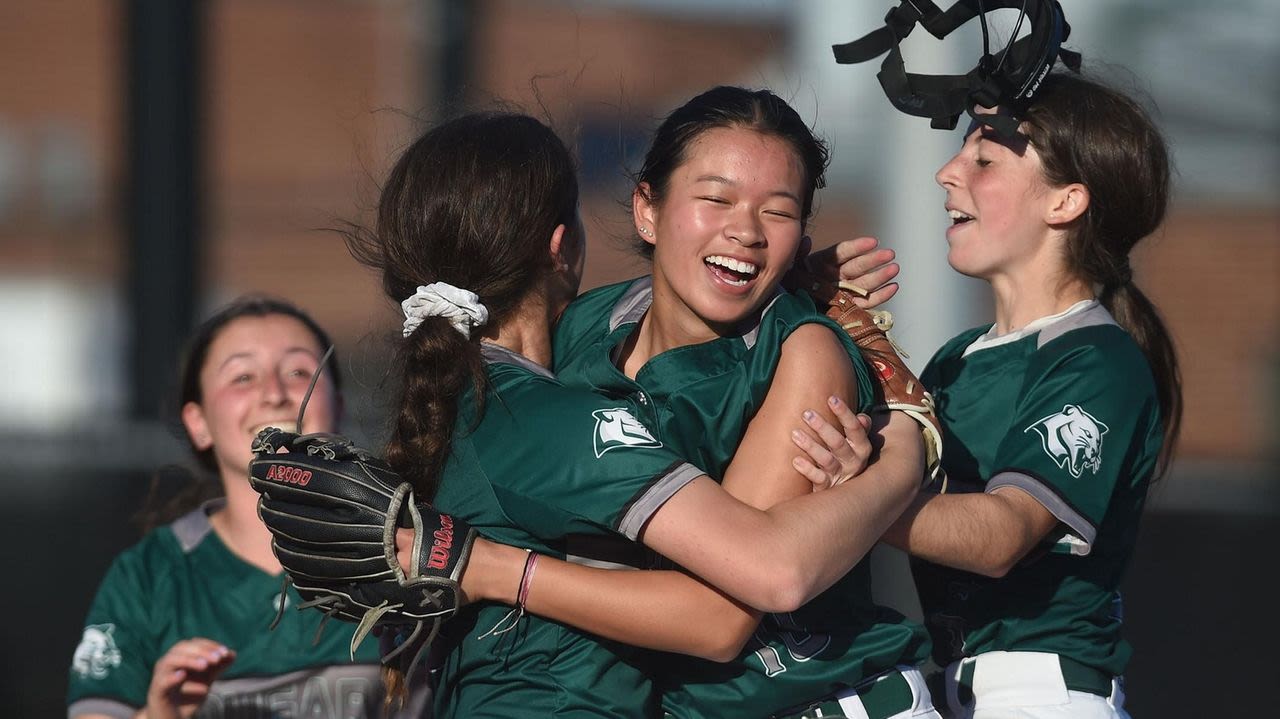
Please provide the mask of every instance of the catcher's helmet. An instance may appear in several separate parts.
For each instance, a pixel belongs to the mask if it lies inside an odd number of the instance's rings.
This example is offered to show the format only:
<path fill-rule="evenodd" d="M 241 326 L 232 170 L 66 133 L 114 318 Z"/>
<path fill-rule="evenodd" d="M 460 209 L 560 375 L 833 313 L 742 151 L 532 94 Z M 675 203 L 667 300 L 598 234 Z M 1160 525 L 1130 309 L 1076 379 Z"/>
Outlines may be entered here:
<path fill-rule="evenodd" d="M 888 51 L 877 76 L 889 100 L 901 111 L 916 116 L 932 118 L 932 128 L 953 130 L 961 113 L 967 113 L 1005 135 L 1016 133 L 1018 112 L 1032 100 L 1042 80 L 1059 58 L 1071 69 L 1079 70 L 1080 54 L 1060 47 L 1071 33 L 1058 0 L 960 0 L 944 13 L 930 0 L 903 0 L 885 16 L 885 26 L 849 43 L 832 46 L 838 64 L 865 62 Z M 976 67 L 964 75 L 924 75 L 906 72 L 899 44 L 918 23 L 940 40 L 976 16 L 981 21 L 985 50 Z M 1000 8 L 1018 8 L 1022 10 L 1008 45 L 994 54 L 990 51 L 985 13 Z M 974 115 L 973 106 L 1000 107 L 1000 114 Z M 1030 34 L 1016 40 L 1018 32 L 1025 20 L 1030 19 Z"/>

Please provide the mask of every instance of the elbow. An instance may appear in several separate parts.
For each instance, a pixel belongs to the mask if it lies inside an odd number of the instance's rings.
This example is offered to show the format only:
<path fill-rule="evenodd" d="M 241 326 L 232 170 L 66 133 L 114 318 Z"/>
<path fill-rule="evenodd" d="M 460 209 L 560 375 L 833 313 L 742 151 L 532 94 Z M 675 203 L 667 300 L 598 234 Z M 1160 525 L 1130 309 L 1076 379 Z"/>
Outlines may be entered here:
<path fill-rule="evenodd" d="M 972 571 L 983 576 L 994 579 L 1000 579 L 1005 577 L 1012 568 L 1012 564 L 1001 562 L 999 563 L 992 563 L 986 564 L 972 568 Z"/>
<path fill-rule="evenodd" d="M 733 626 L 725 628 L 721 631 L 717 631 L 707 644 L 706 651 L 699 654 L 700 658 L 717 663 L 727 663 L 732 662 L 739 658 L 759 623 L 760 615 L 754 612 L 749 612 L 735 616 Z"/>
<path fill-rule="evenodd" d="M 899 517 L 908 509 L 919 494 L 921 479 L 925 473 L 923 462 L 910 465 L 908 470 L 893 478 L 893 489 L 896 493 L 892 496 L 896 501 L 893 508 L 893 516 L 895 520 Z"/>
<path fill-rule="evenodd" d="M 989 543 L 981 566 L 973 571 L 988 577 L 996 579 L 1004 578 L 1017 567 L 1027 562 L 1029 557 L 1038 557 L 1043 548 L 1042 543 L 1047 532 L 1039 532 L 1034 526 L 1024 525 L 1007 526 L 1004 531 L 997 533 L 995 541 Z"/>
<path fill-rule="evenodd" d="M 760 626 L 760 613 L 742 606 L 741 612 L 723 612 L 718 614 L 723 618 L 722 623 L 711 622 L 714 626 L 713 631 L 708 632 L 707 641 L 704 642 L 704 650 L 698 653 L 699 658 L 725 665 L 741 657 L 747 643 L 755 634 L 755 628 Z"/>
<path fill-rule="evenodd" d="M 731 646 L 726 643 L 722 649 L 712 648 L 707 652 L 698 654 L 698 658 L 715 663 L 726 664 L 735 660 L 738 656 L 742 647 L 745 646 L 745 640 L 743 643 Z"/>
<path fill-rule="evenodd" d="M 770 613 L 787 613 L 795 611 L 807 603 L 811 596 L 809 592 L 795 586 L 785 589 L 781 589 L 773 593 L 768 606 L 759 608 Z"/>
<path fill-rule="evenodd" d="M 980 575 L 995 579 L 1002 579 L 1019 564 L 1027 552 L 1022 547 L 1008 546 L 1003 547 L 995 546 L 991 552 L 969 570 Z"/>
<path fill-rule="evenodd" d="M 801 562 L 793 560 L 784 560 L 761 569 L 760 586 L 760 596 L 750 604 L 761 612 L 776 613 L 783 613 L 795 611 L 805 604 L 820 591 L 813 581 L 813 573 L 803 571 Z"/>

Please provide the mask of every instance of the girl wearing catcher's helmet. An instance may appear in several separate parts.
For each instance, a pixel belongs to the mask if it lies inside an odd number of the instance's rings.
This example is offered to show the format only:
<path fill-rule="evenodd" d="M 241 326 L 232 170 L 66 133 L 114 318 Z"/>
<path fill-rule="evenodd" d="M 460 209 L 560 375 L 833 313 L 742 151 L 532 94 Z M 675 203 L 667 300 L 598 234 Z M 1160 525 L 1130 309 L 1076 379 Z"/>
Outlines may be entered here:
<path fill-rule="evenodd" d="M 1149 485 L 1167 469 L 1181 417 L 1180 379 L 1174 348 L 1155 308 L 1134 283 L 1128 257 L 1134 245 L 1155 231 L 1166 213 L 1170 172 L 1165 140 L 1148 115 L 1127 96 L 1077 74 L 1049 74 L 1032 104 L 1019 113 L 1018 134 L 1005 138 L 978 121 L 970 127 L 961 150 L 936 173 L 953 223 L 947 234 L 949 263 L 959 272 L 988 281 L 993 291 L 995 323 L 964 332 L 940 348 L 921 377 L 933 394 L 948 437 L 942 463 L 950 481 L 946 494 L 922 493 L 885 538 L 914 556 L 914 574 L 953 716 L 992 719 L 1000 717 L 1125 717 L 1121 677 L 1132 651 L 1121 635 L 1123 617 L 1119 586 L 1130 557 Z"/>

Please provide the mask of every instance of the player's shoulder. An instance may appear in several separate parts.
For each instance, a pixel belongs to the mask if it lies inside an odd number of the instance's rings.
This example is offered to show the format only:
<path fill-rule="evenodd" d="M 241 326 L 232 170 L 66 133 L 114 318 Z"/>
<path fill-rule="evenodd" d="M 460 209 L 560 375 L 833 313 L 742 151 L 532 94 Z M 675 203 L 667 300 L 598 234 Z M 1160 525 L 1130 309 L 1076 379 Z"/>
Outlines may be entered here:
<path fill-rule="evenodd" d="M 797 324 L 793 327 L 782 343 L 781 348 L 782 357 L 791 365 L 804 368 L 811 371 L 838 364 L 848 365 L 849 353 L 842 339 L 844 333 L 822 322 L 814 321 Z"/>
<path fill-rule="evenodd" d="M 134 544 L 122 552 L 120 556 L 153 559 L 167 557 L 188 551 L 202 539 L 207 532 L 212 530 L 208 517 L 206 505 L 200 505 L 167 524 L 150 529 Z"/>
<path fill-rule="evenodd" d="M 781 291 L 763 308 L 758 326 L 744 337 L 748 345 L 765 351 L 785 349 L 789 351 L 806 345 L 815 344 L 821 346 L 846 344 L 843 339 L 848 336 L 835 322 L 818 310 L 810 297 L 804 293 L 793 293 Z"/>
<path fill-rule="evenodd" d="M 481 353 L 492 389 L 502 392 L 518 389 L 537 391 L 547 386 L 558 386 L 560 382 L 553 372 L 546 367 L 515 351 L 497 344 L 485 342 L 481 344 Z"/>
<path fill-rule="evenodd" d="M 1101 303 L 1095 301 L 1085 306 L 1081 311 L 1069 314 L 1041 328 L 1036 335 L 1036 349 L 1048 355 L 1063 351 L 1071 347 L 1097 347 L 1102 349 L 1124 351 L 1128 349 L 1138 350 L 1136 342 Z"/>
<path fill-rule="evenodd" d="M 152 529 L 134 544 L 126 548 L 114 557 L 101 583 L 103 589 L 109 591 L 113 588 L 135 587 L 139 585 L 149 585 L 157 578 L 171 575 L 175 565 L 181 562 L 183 553 L 181 543 L 169 524 Z"/>
<path fill-rule="evenodd" d="M 609 400 L 602 395 L 585 388 L 565 385 L 553 375 L 534 374 L 526 371 L 508 369 L 502 373 L 512 378 L 498 387 L 487 412 L 496 410 L 503 415 L 526 424 L 533 420 L 547 420 L 561 413 L 582 410 L 589 412 L 594 409 L 609 404 Z"/>
<path fill-rule="evenodd" d="M 604 397 L 587 389 L 565 385 L 548 369 L 512 351 L 493 345 L 484 345 L 491 387 L 486 412 L 486 421 L 517 421 L 526 425 L 532 421 L 549 419 L 560 413 L 583 409 L 589 411 L 609 403 Z"/>
<path fill-rule="evenodd" d="M 1094 303 L 1081 312 L 1067 316 L 1041 329 L 1035 337 L 1036 346 L 1031 358 L 1032 364 L 1047 367 L 1068 363 L 1082 367 L 1096 366 L 1114 375 L 1149 373 L 1149 365 L 1139 345 L 1132 335 L 1117 322 L 1107 309 L 1099 303 Z"/>
<path fill-rule="evenodd" d="M 577 297 L 570 305 L 590 305 L 597 302 L 604 302 L 613 301 L 624 294 L 634 286 L 642 283 L 647 286 L 651 286 L 651 276 L 644 275 L 616 282 L 603 285 L 584 292 Z"/>
<path fill-rule="evenodd" d="M 645 276 L 596 288 L 581 295 L 562 312 L 554 329 L 553 342 L 554 356 L 557 367 L 562 367 L 617 327 L 625 323 L 637 321 L 651 303 L 651 277 Z"/>
<path fill-rule="evenodd" d="M 762 383 L 760 373 L 753 373 L 755 386 L 762 388 L 767 396 L 789 396 L 799 401 L 803 395 L 821 391 L 824 397 L 834 391 L 844 392 L 842 388 L 857 387 L 858 407 L 861 411 L 869 389 L 860 379 L 866 374 L 856 369 L 862 358 L 857 352 L 846 347 L 842 339 L 848 336 L 843 332 L 837 332 L 821 323 L 810 322 L 795 326 L 783 342 L 771 372 Z"/>
<path fill-rule="evenodd" d="M 779 288 L 777 294 L 768 307 L 766 311 L 778 316 L 800 318 L 817 313 L 817 306 L 811 297 L 806 292 L 792 292 Z"/>
<path fill-rule="evenodd" d="M 773 324 L 783 327 L 795 328 L 806 324 L 827 322 L 832 327 L 836 326 L 823 313 L 819 311 L 811 298 L 804 292 L 793 293 L 780 289 L 777 294 L 762 310 L 761 324 Z"/>
<path fill-rule="evenodd" d="M 135 544 L 120 555 L 149 568 L 170 567 L 184 561 L 204 545 L 215 533 L 210 519 L 211 515 L 225 506 L 226 498 L 216 498 L 205 502 L 191 509 L 167 524 L 151 529 Z"/>
<path fill-rule="evenodd" d="M 575 326 L 596 323 L 611 316 L 621 301 L 632 295 L 649 295 L 652 280 L 648 275 L 610 284 L 595 288 L 580 295 L 565 309 L 560 318 L 560 326 Z"/>
<path fill-rule="evenodd" d="M 1061 387 L 1090 388 L 1091 392 L 1131 406 L 1137 404 L 1153 404 L 1156 393 L 1156 384 L 1151 366 L 1137 341 L 1100 304 L 1042 329 L 1035 339 L 1035 350 L 1028 356 L 1024 383 L 1025 387 Z"/>

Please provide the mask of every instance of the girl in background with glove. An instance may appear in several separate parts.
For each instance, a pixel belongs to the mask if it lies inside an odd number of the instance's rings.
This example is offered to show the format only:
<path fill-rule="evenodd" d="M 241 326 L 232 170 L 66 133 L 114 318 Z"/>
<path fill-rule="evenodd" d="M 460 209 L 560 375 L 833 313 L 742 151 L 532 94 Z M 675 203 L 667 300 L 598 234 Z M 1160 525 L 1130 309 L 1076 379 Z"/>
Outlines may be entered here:
<path fill-rule="evenodd" d="M 68 716 L 164 719 L 200 715 L 300 717 L 323 716 L 378 717 L 382 698 L 376 651 L 366 647 L 353 663 L 349 654 L 350 626 L 328 632 L 313 646 L 321 615 L 286 611 L 274 630 L 267 630 L 280 605 L 297 605 L 297 593 L 281 593 L 281 568 L 271 550 L 270 535 L 257 514 L 257 498 L 245 476 L 253 438 L 265 425 L 295 426 L 301 401 L 331 340 L 313 319 L 293 305 L 270 298 L 244 297 L 224 306 L 197 329 L 186 349 L 180 376 L 180 416 L 193 456 L 218 482 L 199 481 L 173 502 L 181 517 L 152 531 L 115 560 L 98 590 L 70 671 Z M 303 431 L 335 431 L 341 410 L 336 361 L 320 376 L 306 409 Z M 218 496 L 187 512 L 192 502 Z M 423 692 L 413 702 L 426 704 Z"/>
<path fill-rule="evenodd" d="M 970 127 L 961 150 L 936 173 L 954 224 L 947 232 L 949 262 L 958 272 L 990 282 L 996 323 L 964 332 L 939 349 L 921 377 L 933 394 L 947 436 L 942 464 L 949 479 L 946 494 L 922 493 L 885 538 L 913 556 L 914 574 L 954 718 L 1125 718 L 1121 675 L 1132 651 L 1121 635 L 1123 617 L 1119 586 L 1131 555 L 1149 484 L 1165 472 L 1177 437 L 1181 414 L 1180 378 L 1174 347 L 1154 307 L 1133 282 L 1129 258 L 1133 246 L 1156 230 L 1165 215 L 1170 176 L 1165 140 L 1148 115 L 1131 98 L 1077 74 L 1050 74 L 1024 113 L 1016 137 L 1003 137 L 979 122 Z"/>
<path fill-rule="evenodd" d="M 892 413 L 879 460 L 864 473 L 816 497 L 794 461 L 793 426 L 813 402 L 869 407 L 872 379 L 853 342 L 806 298 L 780 293 L 779 283 L 795 257 L 826 162 L 826 150 L 789 106 L 767 91 L 715 88 L 680 107 L 660 128 L 635 191 L 635 226 L 654 254 L 654 276 L 598 290 L 564 311 L 577 292 L 585 250 L 570 156 L 550 131 L 528 117 L 469 115 L 431 130 L 400 158 L 383 190 L 375 232 L 350 237 L 354 255 L 383 273 L 383 288 L 405 309 L 404 390 L 387 460 L 427 498 L 492 539 L 534 550 L 509 552 L 479 540 L 463 584 L 469 597 L 519 605 L 513 625 L 507 607 L 484 604 L 465 610 L 445 627 L 436 708 L 440 716 L 756 716 L 840 711 L 851 706 L 874 717 L 936 716 L 915 667 L 928 652 L 920 629 L 871 602 L 866 553 L 915 491 L 922 476 L 920 434 L 913 420 Z M 821 456 L 835 452 L 858 463 L 869 452 L 865 439 L 848 443 L 834 431 L 823 446 L 801 432 L 794 441 Z M 638 540 L 693 573 L 608 571 L 580 566 L 651 567 L 652 558 L 629 540 Z M 723 664 L 637 650 L 609 640 L 714 658 Z M 526 609 L 597 633 L 603 640 L 536 617 L 520 617 Z M 762 626 L 760 610 L 777 612 Z"/>

